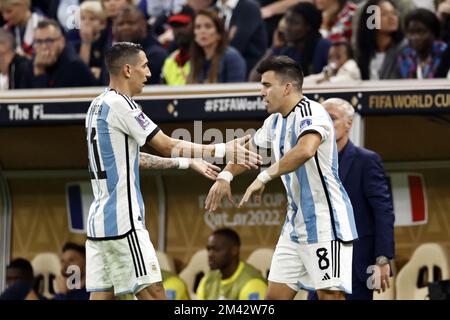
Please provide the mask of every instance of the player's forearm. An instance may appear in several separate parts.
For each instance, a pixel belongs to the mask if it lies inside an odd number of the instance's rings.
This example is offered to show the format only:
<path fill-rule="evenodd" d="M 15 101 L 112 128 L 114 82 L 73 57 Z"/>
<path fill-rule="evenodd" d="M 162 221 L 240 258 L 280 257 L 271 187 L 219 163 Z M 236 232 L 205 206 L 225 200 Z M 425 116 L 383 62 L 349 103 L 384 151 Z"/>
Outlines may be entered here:
<path fill-rule="evenodd" d="M 308 133 L 301 137 L 296 145 L 288 152 L 277 162 L 270 167 L 265 171 L 267 175 L 265 179 L 269 181 L 280 176 L 291 172 L 295 170 L 302 165 L 316 154 L 318 148 L 321 142 L 321 136 L 317 133 Z"/>
<path fill-rule="evenodd" d="M 147 169 L 162 169 L 179 168 L 179 159 L 175 158 L 165 158 L 145 153 L 140 153 L 140 160 L 139 164 L 140 168 Z"/>
<path fill-rule="evenodd" d="M 302 150 L 299 152 L 289 152 L 279 161 L 270 166 L 266 171 L 270 176 L 273 179 L 280 177 L 282 175 L 287 174 L 294 171 L 302 165 L 314 155 L 306 150 Z"/>
<path fill-rule="evenodd" d="M 216 145 L 212 144 L 213 145 L 204 145 L 176 139 L 171 139 L 172 146 L 171 151 L 171 156 L 174 157 L 197 158 L 206 158 L 215 156 L 215 151 Z"/>
<path fill-rule="evenodd" d="M 227 171 L 229 172 L 235 177 L 240 174 L 247 170 L 248 169 L 243 166 L 238 164 L 228 163 L 223 170 L 223 171 Z"/>

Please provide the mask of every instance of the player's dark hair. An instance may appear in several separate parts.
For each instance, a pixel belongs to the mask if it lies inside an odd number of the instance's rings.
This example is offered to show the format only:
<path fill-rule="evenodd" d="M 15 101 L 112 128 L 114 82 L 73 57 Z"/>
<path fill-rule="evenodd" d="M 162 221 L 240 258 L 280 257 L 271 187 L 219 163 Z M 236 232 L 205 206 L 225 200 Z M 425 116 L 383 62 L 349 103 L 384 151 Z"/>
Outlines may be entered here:
<path fill-rule="evenodd" d="M 65 243 L 62 249 L 63 254 L 64 252 L 69 250 L 73 250 L 78 252 L 85 257 L 86 253 L 85 246 L 81 245 L 72 242 L 69 242 Z"/>
<path fill-rule="evenodd" d="M 137 57 L 140 51 L 144 51 L 141 45 L 129 42 L 119 42 L 115 44 L 105 52 L 105 60 L 106 66 L 110 74 L 117 75 L 124 65 L 127 64 L 135 65 L 137 62 Z"/>
<path fill-rule="evenodd" d="M 286 82 L 291 82 L 301 93 L 303 82 L 303 73 L 302 68 L 299 63 L 292 59 L 287 56 L 272 56 L 260 62 L 257 68 L 257 73 L 262 74 L 268 71 L 273 71 Z"/>
<path fill-rule="evenodd" d="M 410 22 L 415 21 L 422 23 L 434 36 L 438 40 L 440 33 L 440 23 L 435 13 L 429 10 L 422 8 L 418 8 L 408 13 L 405 18 L 404 25 L 406 30 Z"/>
<path fill-rule="evenodd" d="M 214 235 L 219 235 L 224 237 L 228 239 L 234 245 L 240 247 L 241 243 L 240 238 L 237 232 L 231 229 L 227 228 L 221 228 L 216 230 L 211 234 Z"/>
<path fill-rule="evenodd" d="M 26 281 L 31 285 L 32 285 L 34 277 L 33 273 L 33 269 L 31 263 L 27 260 L 22 258 L 19 258 L 12 260 L 8 266 L 7 265 L 7 269 L 17 269 L 21 271 L 21 275 L 25 281 Z"/>

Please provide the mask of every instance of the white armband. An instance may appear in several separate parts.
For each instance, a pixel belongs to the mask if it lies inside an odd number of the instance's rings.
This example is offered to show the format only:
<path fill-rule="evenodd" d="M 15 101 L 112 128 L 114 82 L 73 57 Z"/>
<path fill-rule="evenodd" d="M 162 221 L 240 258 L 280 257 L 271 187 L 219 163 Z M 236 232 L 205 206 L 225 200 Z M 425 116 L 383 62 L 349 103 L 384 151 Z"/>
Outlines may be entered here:
<path fill-rule="evenodd" d="M 234 178 L 231 172 L 227 171 L 223 171 L 218 174 L 217 179 L 222 179 L 228 182 L 231 182 L 233 179 Z"/>
<path fill-rule="evenodd" d="M 178 161 L 178 168 L 181 169 L 188 169 L 190 165 L 190 159 L 188 158 L 176 158 Z"/>
<path fill-rule="evenodd" d="M 257 179 L 261 181 L 261 182 L 265 184 L 273 179 L 270 176 L 267 172 L 267 170 L 265 170 L 261 172 L 257 177 Z"/>
<path fill-rule="evenodd" d="M 225 143 L 218 143 L 220 144 L 215 144 L 214 155 L 214 157 L 221 158 L 225 157 L 226 151 Z"/>

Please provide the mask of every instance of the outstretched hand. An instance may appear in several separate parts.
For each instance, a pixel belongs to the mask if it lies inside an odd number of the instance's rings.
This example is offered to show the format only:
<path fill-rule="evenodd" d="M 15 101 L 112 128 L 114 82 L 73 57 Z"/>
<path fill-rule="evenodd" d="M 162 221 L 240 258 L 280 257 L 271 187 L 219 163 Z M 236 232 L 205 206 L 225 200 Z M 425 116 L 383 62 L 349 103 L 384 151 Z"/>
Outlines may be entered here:
<path fill-rule="evenodd" d="M 242 207 L 245 203 L 247 203 L 253 193 L 255 193 L 259 196 L 261 196 L 264 190 L 265 186 L 265 184 L 258 179 L 255 179 L 252 184 L 248 187 L 243 197 L 238 206 L 238 208 Z"/>
<path fill-rule="evenodd" d="M 207 197 L 205 201 L 205 210 L 208 212 L 214 212 L 217 208 L 219 204 L 222 200 L 225 195 L 228 199 L 234 206 L 235 204 L 231 194 L 231 188 L 229 182 L 222 179 L 217 179 L 216 181 L 209 191 Z"/>
<path fill-rule="evenodd" d="M 247 135 L 240 138 L 235 139 L 226 143 L 226 160 L 238 164 L 242 165 L 248 169 L 255 168 L 253 169 L 258 169 L 258 166 L 262 164 L 262 157 L 256 153 L 247 149 L 244 145 L 251 139 L 251 135 Z"/>
<path fill-rule="evenodd" d="M 220 168 L 216 166 L 211 164 L 204 160 L 199 158 L 194 158 L 196 159 L 190 159 L 190 162 L 189 167 L 193 170 L 197 172 L 207 178 L 212 180 L 216 180 L 218 174 L 221 170 Z"/>

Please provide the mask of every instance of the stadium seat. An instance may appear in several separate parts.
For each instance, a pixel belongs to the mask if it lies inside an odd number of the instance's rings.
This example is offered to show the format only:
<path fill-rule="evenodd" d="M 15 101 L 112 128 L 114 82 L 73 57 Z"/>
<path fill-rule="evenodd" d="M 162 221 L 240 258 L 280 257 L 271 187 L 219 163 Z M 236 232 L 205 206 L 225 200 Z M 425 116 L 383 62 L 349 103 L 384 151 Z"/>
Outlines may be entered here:
<path fill-rule="evenodd" d="M 437 243 L 425 243 L 416 248 L 411 258 L 405 266 L 398 273 L 396 281 L 396 296 L 397 300 L 421 300 L 428 299 L 428 289 L 427 285 L 432 282 L 449 279 L 450 259 L 447 251 L 445 247 Z"/>
<path fill-rule="evenodd" d="M 56 277 L 60 274 L 61 270 L 61 265 L 59 256 L 55 253 L 51 252 L 38 253 L 31 261 L 33 269 L 35 278 L 37 281 L 37 289 L 39 293 L 50 299 L 57 293 L 57 286 Z"/>
<path fill-rule="evenodd" d="M 198 286 L 199 281 L 203 275 L 207 273 L 210 270 L 208 262 L 207 251 L 205 248 L 196 252 L 191 258 L 187 266 L 181 271 L 179 275 L 184 281 L 188 287 L 189 293 L 192 299 L 196 298 L 195 292 L 196 286 Z"/>
<path fill-rule="evenodd" d="M 266 280 L 270 269 L 272 257 L 274 253 L 274 250 L 269 248 L 261 248 L 254 250 L 248 257 L 246 262 L 251 265 L 260 270 Z"/>
<path fill-rule="evenodd" d="M 173 258 L 166 253 L 165 253 L 161 251 L 156 251 L 156 255 L 161 269 L 175 273 L 177 273 L 176 271 L 175 264 Z"/>

